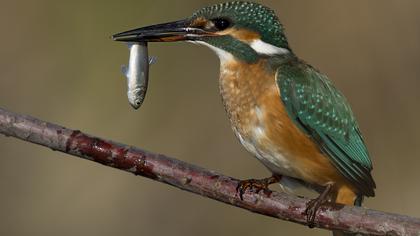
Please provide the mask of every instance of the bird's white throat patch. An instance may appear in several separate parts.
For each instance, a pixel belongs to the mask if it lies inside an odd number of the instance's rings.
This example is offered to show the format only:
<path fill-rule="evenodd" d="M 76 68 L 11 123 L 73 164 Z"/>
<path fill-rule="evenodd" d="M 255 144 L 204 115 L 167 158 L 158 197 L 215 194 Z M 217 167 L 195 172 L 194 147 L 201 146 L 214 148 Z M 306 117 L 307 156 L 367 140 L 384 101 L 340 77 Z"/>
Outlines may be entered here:
<path fill-rule="evenodd" d="M 207 46 L 209 48 L 216 53 L 220 60 L 221 64 L 223 64 L 226 62 L 230 61 L 234 59 L 234 56 L 230 53 L 222 49 L 216 47 L 212 45 L 205 42 L 199 41 L 190 41 L 191 43 L 203 45 Z"/>
<path fill-rule="evenodd" d="M 256 40 L 251 41 L 251 43 L 249 44 L 251 48 L 253 48 L 257 53 L 267 55 L 274 55 L 279 54 L 279 55 L 291 53 L 290 52 L 288 49 L 278 47 L 271 44 L 267 43 L 260 39 L 256 39 Z"/>
<path fill-rule="evenodd" d="M 253 49 L 259 54 L 268 55 L 281 55 L 290 53 L 291 52 L 287 49 L 278 47 L 271 44 L 265 42 L 259 39 L 255 39 L 249 43 L 249 46 Z M 207 43 L 202 41 L 188 41 L 195 44 L 205 45 L 217 54 L 219 58 L 222 65 L 226 62 L 230 61 L 234 59 L 234 56 L 230 53 L 224 50 Z"/>

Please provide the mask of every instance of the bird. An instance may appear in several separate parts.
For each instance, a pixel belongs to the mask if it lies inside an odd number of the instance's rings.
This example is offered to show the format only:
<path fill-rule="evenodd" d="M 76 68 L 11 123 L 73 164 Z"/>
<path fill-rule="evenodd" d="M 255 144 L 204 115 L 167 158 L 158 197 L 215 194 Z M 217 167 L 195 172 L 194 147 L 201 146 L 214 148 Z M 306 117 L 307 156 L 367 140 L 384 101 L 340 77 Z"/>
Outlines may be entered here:
<path fill-rule="evenodd" d="M 264 179 L 252 179 L 239 181 L 238 189 L 241 199 L 247 191 L 267 190 L 270 184 L 279 183 L 286 188 L 293 188 L 296 184 L 311 188 L 320 193 L 318 197 L 309 201 L 306 211 L 308 224 L 313 226 L 318 208 L 328 202 L 360 206 L 364 197 L 374 197 L 376 185 L 371 173 L 373 168 L 367 148 L 355 117 L 347 100 L 326 75 L 297 57 L 289 45 L 284 28 L 275 12 L 268 7 L 254 2 L 233 1 L 217 4 L 200 9 L 187 18 L 177 21 L 138 28 L 113 35 L 113 40 L 127 42 L 167 42 L 184 41 L 207 46 L 216 53 L 220 60 L 220 69 L 219 86 L 224 107 L 235 135 L 245 149 L 259 160 L 273 175 Z"/>

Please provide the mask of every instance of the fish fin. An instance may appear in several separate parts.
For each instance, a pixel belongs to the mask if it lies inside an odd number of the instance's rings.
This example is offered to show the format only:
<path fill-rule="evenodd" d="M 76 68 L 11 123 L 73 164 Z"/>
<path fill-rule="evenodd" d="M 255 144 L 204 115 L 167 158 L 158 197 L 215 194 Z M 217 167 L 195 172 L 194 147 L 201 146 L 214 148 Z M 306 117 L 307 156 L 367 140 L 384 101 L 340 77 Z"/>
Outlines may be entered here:
<path fill-rule="evenodd" d="M 152 65 L 156 63 L 157 61 L 157 57 L 156 56 L 153 56 L 149 57 L 149 65 Z"/>
<path fill-rule="evenodd" d="M 122 65 L 121 68 L 122 73 L 126 76 L 127 76 L 128 70 L 128 66 L 126 65 Z"/>

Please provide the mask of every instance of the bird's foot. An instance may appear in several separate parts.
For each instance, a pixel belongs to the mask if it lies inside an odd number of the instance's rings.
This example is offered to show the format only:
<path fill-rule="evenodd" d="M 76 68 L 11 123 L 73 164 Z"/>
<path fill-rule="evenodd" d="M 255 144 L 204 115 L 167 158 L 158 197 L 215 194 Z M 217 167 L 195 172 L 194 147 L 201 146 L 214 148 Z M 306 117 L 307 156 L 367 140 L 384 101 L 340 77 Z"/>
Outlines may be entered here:
<path fill-rule="evenodd" d="M 277 183 L 281 180 L 281 176 L 277 175 L 270 176 L 272 177 L 261 179 L 253 179 L 243 180 L 238 183 L 236 190 L 239 195 L 240 199 L 243 200 L 243 195 L 246 191 L 246 190 L 250 189 L 251 192 L 259 193 L 260 191 L 264 191 L 264 193 L 268 193 L 271 191 L 267 188 L 270 184 Z"/>
<path fill-rule="evenodd" d="M 313 228 L 315 226 L 314 223 L 317 211 L 321 205 L 325 203 L 326 202 L 324 199 L 320 199 L 318 196 L 318 198 L 312 199 L 307 203 L 305 213 L 307 217 L 306 220 L 309 227 L 309 228 Z"/>
<path fill-rule="evenodd" d="M 327 185 L 323 192 L 316 198 L 314 199 L 312 199 L 306 204 L 306 208 L 305 213 L 307 217 L 307 225 L 311 228 L 315 227 L 314 223 L 316 215 L 318 210 L 323 204 L 327 203 L 329 199 L 328 196 L 331 190 L 332 186 L 333 185 Z"/>

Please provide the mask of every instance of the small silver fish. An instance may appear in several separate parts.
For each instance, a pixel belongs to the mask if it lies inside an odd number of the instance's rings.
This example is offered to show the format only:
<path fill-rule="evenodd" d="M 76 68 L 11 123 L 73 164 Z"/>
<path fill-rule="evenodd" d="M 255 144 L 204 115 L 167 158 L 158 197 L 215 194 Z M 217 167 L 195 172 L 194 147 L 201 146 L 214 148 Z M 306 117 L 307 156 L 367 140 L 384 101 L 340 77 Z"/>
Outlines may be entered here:
<path fill-rule="evenodd" d="M 128 66 L 122 66 L 122 72 L 127 78 L 127 94 L 129 103 L 134 109 L 138 109 L 142 104 L 145 98 L 148 86 L 149 65 L 155 63 L 155 58 L 149 58 L 148 55 L 147 42 L 141 42 L 137 43 L 132 43 L 128 44 L 130 55 L 129 62 Z"/>

